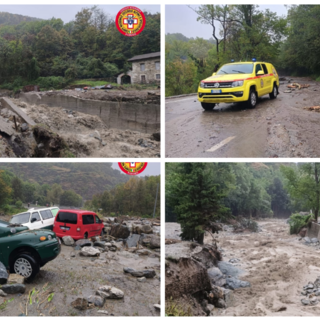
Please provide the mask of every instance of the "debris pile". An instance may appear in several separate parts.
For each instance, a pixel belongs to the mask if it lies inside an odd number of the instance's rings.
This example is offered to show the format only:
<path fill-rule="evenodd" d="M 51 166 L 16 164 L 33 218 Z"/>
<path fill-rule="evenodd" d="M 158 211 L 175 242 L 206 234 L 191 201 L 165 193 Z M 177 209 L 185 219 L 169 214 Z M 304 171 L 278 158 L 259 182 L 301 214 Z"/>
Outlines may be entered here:
<path fill-rule="evenodd" d="M 310 107 L 306 107 L 302 108 L 309 111 L 320 112 L 320 106 L 312 106 Z"/>
<path fill-rule="evenodd" d="M 306 297 L 300 300 L 303 305 L 309 305 L 313 306 L 318 304 L 320 299 L 320 277 L 317 277 L 316 281 L 314 283 L 310 282 L 305 286 L 304 285 L 303 290 L 300 294 Z"/>

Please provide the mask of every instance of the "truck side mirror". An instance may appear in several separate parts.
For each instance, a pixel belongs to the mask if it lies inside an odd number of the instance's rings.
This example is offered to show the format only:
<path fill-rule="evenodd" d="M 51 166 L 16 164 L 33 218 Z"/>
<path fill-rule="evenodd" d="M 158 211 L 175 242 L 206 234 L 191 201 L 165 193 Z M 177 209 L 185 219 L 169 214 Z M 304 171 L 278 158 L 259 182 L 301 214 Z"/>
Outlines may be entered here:
<path fill-rule="evenodd" d="M 216 73 L 215 71 L 212 75 L 212 76 L 216 75 Z"/>
<path fill-rule="evenodd" d="M 264 72 L 261 70 L 259 70 L 257 74 L 258 75 L 264 75 Z"/>

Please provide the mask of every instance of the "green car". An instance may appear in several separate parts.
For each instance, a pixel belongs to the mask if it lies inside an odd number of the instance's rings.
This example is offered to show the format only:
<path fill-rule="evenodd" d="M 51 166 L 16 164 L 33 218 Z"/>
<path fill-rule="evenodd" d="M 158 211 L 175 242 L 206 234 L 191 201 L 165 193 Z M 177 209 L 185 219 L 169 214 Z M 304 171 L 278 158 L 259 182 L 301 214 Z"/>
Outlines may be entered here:
<path fill-rule="evenodd" d="M 11 224 L 0 220 L 0 260 L 10 272 L 18 274 L 30 281 L 39 272 L 40 268 L 50 261 L 54 259 L 59 255 L 61 248 L 60 241 L 56 236 L 54 232 L 47 230 L 30 230 L 26 227 L 16 224 Z"/>

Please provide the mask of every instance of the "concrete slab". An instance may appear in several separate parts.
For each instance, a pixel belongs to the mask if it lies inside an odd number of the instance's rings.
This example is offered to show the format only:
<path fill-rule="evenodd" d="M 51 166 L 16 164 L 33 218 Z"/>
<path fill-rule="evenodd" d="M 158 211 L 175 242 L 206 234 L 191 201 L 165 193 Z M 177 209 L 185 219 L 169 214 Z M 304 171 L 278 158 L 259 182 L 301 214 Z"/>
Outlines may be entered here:
<path fill-rule="evenodd" d="M 14 135 L 15 134 L 15 130 L 12 127 L 12 123 L 9 123 L 4 120 L 4 118 L 0 117 L 0 132 L 3 132 L 10 136 Z"/>
<path fill-rule="evenodd" d="M 3 107 L 7 108 L 16 113 L 19 117 L 23 119 L 23 121 L 27 123 L 28 125 L 33 126 L 37 124 L 27 115 L 17 106 L 10 100 L 8 98 L 2 97 L 1 96 L 0 101 Z"/>

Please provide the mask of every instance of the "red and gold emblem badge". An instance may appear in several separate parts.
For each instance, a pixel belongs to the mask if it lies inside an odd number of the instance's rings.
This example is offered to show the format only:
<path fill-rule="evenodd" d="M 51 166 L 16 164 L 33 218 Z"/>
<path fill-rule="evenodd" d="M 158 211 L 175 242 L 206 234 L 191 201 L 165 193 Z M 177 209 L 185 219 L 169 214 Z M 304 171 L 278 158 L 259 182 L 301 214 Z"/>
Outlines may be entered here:
<path fill-rule="evenodd" d="M 118 164 L 121 170 L 125 173 L 129 175 L 137 175 L 144 171 L 147 165 L 147 162 L 119 162 Z"/>
<path fill-rule="evenodd" d="M 121 9 L 118 13 L 115 21 L 118 31 L 124 35 L 130 37 L 135 36 L 142 32 L 145 26 L 146 20 L 144 14 L 139 8 L 131 6 L 129 6 Z"/>

